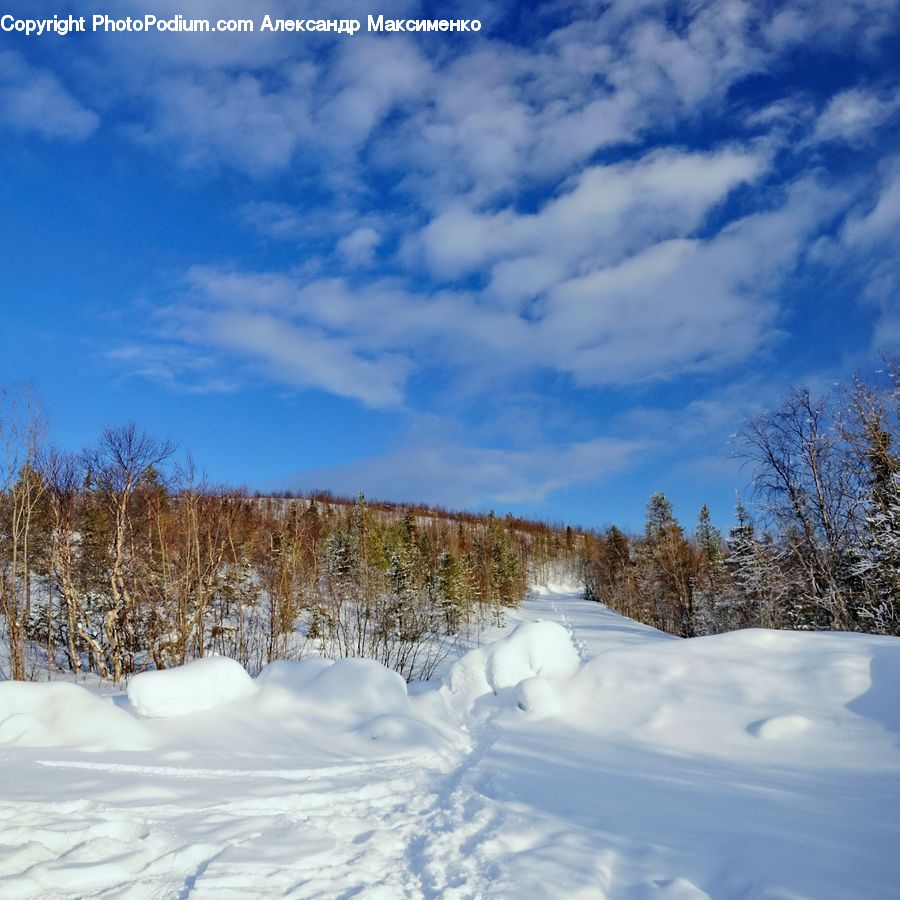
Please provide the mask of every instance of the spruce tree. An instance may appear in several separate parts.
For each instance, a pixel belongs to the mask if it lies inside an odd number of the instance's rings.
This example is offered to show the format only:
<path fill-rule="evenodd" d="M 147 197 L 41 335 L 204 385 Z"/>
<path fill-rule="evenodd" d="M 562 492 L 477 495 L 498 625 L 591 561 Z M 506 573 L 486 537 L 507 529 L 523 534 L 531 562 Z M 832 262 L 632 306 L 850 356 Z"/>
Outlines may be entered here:
<path fill-rule="evenodd" d="M 889 634 L 900 634 L 900 613 L 897 599 L 900 595 L 900 460 L 892 451 L 892 439 L 884 427 L 879 415 L 873 413 L 866 422 L 866 456 L 870 477 L 870 488 L 866 518 L 866 542 L 852 573 L 861 579 L 863 586 L 863 599 L 857 606 L 856 612 L 859 623 L 865 630 Z"/>
<path fill-rule="evenodd" d="M 724 563 L 724 548 L 721 533 L 712 523 L 708 506 L 704 504 L 701 508 L 695 533 L 695 539 L 701 552 L 701 569 L 698 575 L 695 597 L 695 630 L 698 635 L 713 634 L 718 631 L 717 611 L 726 587 L 726 575 Z"/>

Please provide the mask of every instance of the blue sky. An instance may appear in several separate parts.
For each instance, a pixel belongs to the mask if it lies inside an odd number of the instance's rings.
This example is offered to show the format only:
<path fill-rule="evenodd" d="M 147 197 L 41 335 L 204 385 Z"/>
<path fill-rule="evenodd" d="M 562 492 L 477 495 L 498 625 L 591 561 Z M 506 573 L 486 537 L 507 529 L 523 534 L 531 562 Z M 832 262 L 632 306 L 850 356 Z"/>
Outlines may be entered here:
<path fill-rule="evenodd" d="M 94 440 L 102 426 L 130 420 L 192 452 L 212 480 L 265 489 L 319 487 L 344 493 L 514 512 L 589 525 L 640 526 L 649 494 L 664 490 L 687 525 L 705 500 L 724 526 L 747 478 L 730 453 L 743 417 L 774 403 L 792 383 L 819 388 L 877 366 L 878 350 L 896 350 L 900 336 L 900 4 L 891 0 L 806 0 L 785 3 L 703 2 L 394 3 L 389 8 L 357 3 L 162 1 L 153 5 L 117 0 L 101 10 L 116 15 L 351 17 L 364 21 L 357 35 L 219 34 L 0 35 L 0 294 L 4 336 L 0 384 L 33 379 L 45 399 L 56 442 L 75 449 Z M 367 14 L 430 17 L 439 14 L 483 21 L 478 34 L 366 34 Z M 32 16 L 102 11 L 83 3 L 11 3 L 9 13 Z"/>

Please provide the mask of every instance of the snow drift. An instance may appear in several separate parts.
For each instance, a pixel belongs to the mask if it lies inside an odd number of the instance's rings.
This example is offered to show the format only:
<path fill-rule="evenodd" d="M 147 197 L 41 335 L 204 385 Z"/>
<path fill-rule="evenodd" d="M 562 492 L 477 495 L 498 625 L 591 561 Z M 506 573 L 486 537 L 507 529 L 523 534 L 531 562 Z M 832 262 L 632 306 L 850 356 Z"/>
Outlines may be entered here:
<path fill-rule="evenodd" d="M 73 747 L 96 752 L 107 750 L 141 750 L 151 747 L 151 734 L 133 715 L 121 709 L 108 698 L 99 697 L 83 687 L 67 683 L 43 684 L 15 682 L 0 683 L 0 746 L 7 745 L 25 747 Z"/>
<path fill-rule="evenodd" d="M 509 619 L 540 615 L 453 663 L 441 684 L 419 685 L 411 693 L 399 675 L 368 659 L 275 661 L 253 679 L 236 663 L 219 657 L 132 678 L 126 697 L 109 698 L 70 684 L 0 684 L 0 874 L 4 896 L 236 896 L 430 896 L 651 898 L 894 898 L 900 877 L 894 824 L 900 801 L 900 640 L 863 635 L 750 631 L 686 640 L 673 639 L 570 595 L 547 589 Z"/>
<path fill-rule="evenodd" d="M 900 640 L 859 634 L 785 632 L 754 629 L 688 640 L 631 646 L 608 651 L 590 660 L 565 688 L 566 718 L 610 738 L 703 757 L 773 761 L 814 768 L 827 763 L 835 767 L 876 766 L 896 756 L 895 733 L 888 721 L 891 704 L 880 679 L 873 680 L 873 662 L 886 652 L 900 660 Z M 876 694 L 882 698 L 871 716 L 862 714 Z"/>
<path fill-rule="evenodd" d="M 581 661 L 568 632 L 562 625 L 548 621 L 520 624 L 509 636 L 489 645 L 472 650 L 452 666 L 443 689 L 449 707 L 459 716 L 465 717 L 474 711 L 480 700 L 503 695 L 507 703 L 539 715 L 554 712 L 558 703 L 552 681 L 570 678 L 579 668 Z M 511 688 L 519 688 L 518 692 L 510 692 Z"/>
<path fill-rule="evenodd" d="M 129 679 L 127 690 L 128 700 L 139 715 L 149 718 L 161 718 L 184 715 L 210 710 L 252 694 L 257 690 L 253 680 L 238 662 L 224 657 L 210 657 L 192 661 L 183 666 L 170 669 L 140 673 Z"/>

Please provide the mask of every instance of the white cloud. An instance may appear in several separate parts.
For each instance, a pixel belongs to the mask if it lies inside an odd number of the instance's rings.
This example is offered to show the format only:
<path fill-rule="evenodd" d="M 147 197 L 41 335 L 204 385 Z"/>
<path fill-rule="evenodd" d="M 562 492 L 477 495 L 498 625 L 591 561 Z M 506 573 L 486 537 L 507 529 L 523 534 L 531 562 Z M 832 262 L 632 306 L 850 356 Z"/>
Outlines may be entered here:
<path fill-rule="evenodd" d="M 543 346 L 559 348 L 555 364 L 584 384 L 626 383 L 652 378 L 672 378 L 685 371 L 713 371 L 747 358 L 773 338 L 778 306 L 773 300 L 780 279 L 793 267 L 805 242 L 815 235 L 818 226 L 839 208 L 843 197 L 807 182 L 796 185 L 783 206 L 770 212 L 747 216 L 708 240 L 678 239 L 659 243 L 615 266 L 601 268 L 566 282 L 550 293 L 540 327 Z"/>
<path fill-rule="evenodd" d="M 59 138 L 75 141 L 84 140 L 96 130 L 100 120 L 96 113 L 86 108 L 63 86 L 54 74 L 30 65 L 18 54 L 0 50 L 0 122 L 17 131 L 36 133 L 45 138 Z"/>
<path fill-rule="evenodd" d="M 277 240 L 295 240 L 303 235 L 309 228 L 308 222 L 295 208 L 288 204 L 276 201 L 258 201 L 242 205 L 240 212 L 245 222 L 262 234 Z"/>
<path fill-rule="evenodd" d="M 318 487 L 349 495 L 362 491 L 371 497 L 423 501 L 455 508 L 492 503 L 507 505 L 543 501 L 551 492 L 575 486 L 602 482 L 632 466 L 643 449 L 638 442 L 601 437 L 587 441 L 558 445 L 543 445 L 525 450 L 476 447 L 450 442 L 443 438 L 435 441 L 419 442 L 375 458 L 367 458 L 339 467 L 298 473 L 287 486 L 305 488 Z"/>
<path fill-rule="evenodd" d="M 873 202 L 863 209 L 857 209 L 846 221 L 843 230 L 843 242 L 850 248 L 868 248 L 880 241 L 889 240 L 896 243 L 900 232 L 900 157 L 893 157 L 882 168 L 882 176 L 878 182 L 877 191 Z"/>
<path fill-rule="evenodd" d="M 772 210 L 744 217 L 713 236 L 650 240 L 634 253 L 615 252 L 607 265 L 601 243 L 594 266 L 566 270 L 565 277 L 552 259 L 542 271 L 539 257 L 526 258 L 522 281 L 539 276 L 553 283 L 523 310 L 490 292 L 410 289 L 402 279 L 384 279 L 357 284 L 345 278 L 324 278 L 289 272 L 258 272 L 196 267 L 188 275 L 189 291 L 166 311 L 164 335 L 253 362 L 258 372 L 273 380 L 299 387 L 316 387 L 378 407 L 402 403 L 408 377 L 439 369 L 466 381 L 478 392 L 501 379 L 547 371 L 564 374 L 583 385 L 624 384 L 675 377 L 686 372 L 716 371 L 747 359 L 778 336 L 777 288 L 822 224 L 846 204 L 846 195 L 808 180 L 797 184 Z M 715 196 L 715 188 L 705 184 L 694 215 Z M 727 181 L 710 163 L 710 183 Z M 643 196 L 652 197 L 653 177 L 645 177 Z M 701 167 L 681 170 L 683 183 Z M 690 221 L 692 200 L 681 206 Z M 509 259 L 509 279 L 516 265 Z"/>
<path fill-rule="evenodd" d="M 840 141 L 851 143 L 871 139 L 878 128 L 889 120 L 900 108 L 900 90 L 883 95 L 860 89 L 850 89 L 835 95 L 829 102 L 816 121 L 812 140 L 817 142 Z"/>
<path fill-rule="evenodd" d="M 174 152 L 187 166 L 222 165 L 283 183 L 287 191 L 242 207 L 245 218 L 262 234 L 297 244 L 297 265 L 280 271 L 247 271 L 236 265 L 195 268 L 188 275 L 189 289 L 164 316 L 162 333 L 288 385 L 323 389 L 377 407 L 403 403 L 410 379 L 439 370 L 454 390 L 462 379 L 477 388 L 545 370 L 585 386 L 629 384 L 726 369 L 771 346 L 780 334 L 779 288 L 813 238 L 840 213 L 849 198 L 801 173 L 778 189 L 780 152 L 789 144 L 799 160 L 800 144 L 779 133 L 793 117 L 818 140 L 859 141 L 892 115 L 898 98 L 857 88 L 834 97 L 811 127 L 809 101 L 774 104 L 754 115 L 728 92 L 749 73 L 776 72 L 783 54 L 822 29 L 832 11 L 836 40 L 869 47 L 884 16 L 869 3 L 810 0 L 776 8 L 738 0 L 687 6 L 674 18 L 669 3 L 623 3 L 570 5 L 567 24 L 525 46 L 486 34 L 438 45 L 398 35 L 317 42 L 301 61 L 280 42 L 255 62 L 251 56 L 179 60 L 166 79 L 149 79 L 150 68 L 127 89 L 152 101 L 141 128 L 145 140 Z M 898 203 L 887 186 L 879 201 L 850 217 L 843 233 L 843 247 L 870 242 L 894 226 Z M 719 123 L 734 110 L 737 131 L 749 124 L 768 133 L 764 137 L 708 147 L 709 116 Z M 699 142 L 703 150 L 675 143 L 675 136 Z"/>
<path fill-rule="evenodd" d="M 783 51 L 799 44 L 806 43 L 820 47 L 837 48 L 844 52 L 869 53 L 896 25 L 900 4 L 895 0 L 793 0 L 779 8 L 775 8 L 760 23 L 762 34 L 774 51 Z"/>
<path fill-rule="evenodd" d="M 705 215 L 738 185 L 755 179 L 767 166 L 766 154 L 760 151 L 727 149 L 711 153 L 690 153 L 671 150 L 653 152 L 636 161 L 585 168 L 561 195 L 549 201 L 536 213 L 520 214 L 509 208 L 490 213 L 479 213 L 458 205 L 436 217 L 409 243 L 408 256 L 422 254 L 437 276 L 457 277 L 503 260 L 554 259 L 565 271 L 587 255 L 596 264 L 610 263 L 658 240 L 689 234 L 701 224 Z"/>
<path fill-rule="evenodd" d="M 893 351 L 900 345 L 900 156 L 895 155 L 884 160 L 872 182 L 870 194 L 858 203 L 844 221 L 842 230 L 835 239 L 827 243 L 822 256 L 828 255 L 830 263 L 851 267 L 854 275 L 862 282 L 862 300 L 877 311 L 872 332 L 871 348 L 874 352 Z"/>
<path fill-rule="evenodd" d="M 241 386 L 238 381 L 221 373 L 216 359 L 211 355 L 188 351 L 181 345 L 159 343 L 151 344 L 141 344 L 132 342 L 115 347 L 106 354 L 107 359 L 125 369 L 128 374 L 157 382 L 176 392 L 196 394 L 217 393 L 232 393 Z"/>
<path fill-rule="evenodd" d="M 134 133 L 145 142 L 173 149 L 188 168 L 213 164 L 230 166 L 254 177 L 270 177 L 315 159 L 328 159 L 329 179 L 344 192 L 352 175 L 352 164 L 372 133 L 397 106 L 418 99 L 426 92 L 431 69 L 416 46 L 397 37 L 389 42 L 358 37 L 351 41 L 341 41 L 317 62 L 265 57 L 269 68 L 260 70 L 247 58 L 242 68 L 200 66 L 167 67 L 164 78 L 148 74 L 130 89 L 142 95 L 150 112 Z"/>
<path fill-rule="evenodd" d="M 339 240 L 337 244 L 337 250 L 341 257 L 352 267 L 365 267 L 371 265 L 374 259 L 375 252 L 381 240 L 381 236 L 373 227 L 364 226 L 356 229 Z"/>
<path fill-rule="evenodd" d="M 305 327 L 260 310 L 242 311 L 208 307 L 192 309 L 171 308 L 166 311 L 166 334 L 193 345 L 228 352 L 249 363 L 271 380 L 302 389 L 320 389 L 336 395 L 353 398 L 373 407 L 388 407 L 400 404 L 407 365 L 400 355 L 385 353 L 369 358 L 353 342 L 312 327 Z"/>
<path fill-rule="evenodd" d="M 340 44 L 328 76 L 320 87 L 319 108 L 319 123 L 323 130 L 324 142 L 342 157 L 348 150 L 355 150 L 363 144 L 383 118 L 397 106 L 429 94 L 432 69 L 422 53 L 412 42 L 397 37 L 389 41 L 375 38 L 360 38 Z"/>
<path fill-rule="evenodd" d="M 173 76 L 158 80 L 153 87 L 154 120 L 140 131 L 141 139 L 148 143 L 170 145 L 176 149 L 186 166 L 193 167 L 223 162 L 240 169 L 252 176 L 267 176 L 288 166 L 303 138 L 313 132 L 309 103 L 315 74 L 309 65 L 298 64 L 283 72 L 283 82 L 278 89 L 270 89 L 262 77 L 246 72 L 236 77 L 203 73 Z"/>

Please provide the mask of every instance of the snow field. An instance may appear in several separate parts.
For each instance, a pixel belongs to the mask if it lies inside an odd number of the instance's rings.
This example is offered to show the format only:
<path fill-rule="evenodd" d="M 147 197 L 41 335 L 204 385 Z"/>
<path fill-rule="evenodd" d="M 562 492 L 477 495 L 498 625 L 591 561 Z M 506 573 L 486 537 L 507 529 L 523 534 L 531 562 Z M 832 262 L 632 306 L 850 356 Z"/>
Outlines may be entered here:
<path fill-rule="evenodd" d="M 895 853 L 900 792 L 900 640 L 867 636 L 749 631 L 682 642 L 639 625 L 559 588 L 536 591 L 497 638 L 451 665 L 439 683 L 409 689 L 398 675 L 369 660 L 275 662 L 252 679 L 233 661 L 214 658 L 132 678 L 126 695 L 103 698 L 72 684 L 0 684 L 0 893 L 4 897 L 235 897 L 498 898 L 831 898 L 896 896 L 900 867 Z"/>

